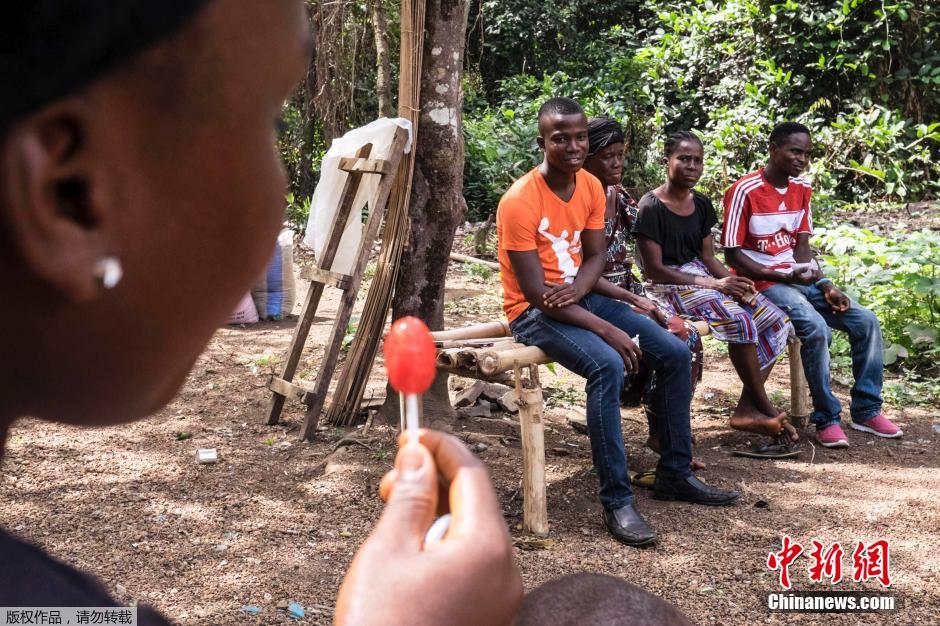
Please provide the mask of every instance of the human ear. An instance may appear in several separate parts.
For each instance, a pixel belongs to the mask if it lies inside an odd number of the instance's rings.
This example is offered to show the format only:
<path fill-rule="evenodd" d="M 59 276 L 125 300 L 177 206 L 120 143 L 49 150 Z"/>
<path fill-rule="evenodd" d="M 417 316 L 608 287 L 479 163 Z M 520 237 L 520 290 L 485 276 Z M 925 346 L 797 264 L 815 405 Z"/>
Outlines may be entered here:
<path fill-rule="evenodd" d="M 538 146 L 540 150 L 544 152 L 545 148 L 545 143 L 544 138 L 540 135 L 539 135 L 536 140 Z"/>
<path fill-rule="evenodd" d="M 85 108 L 73 98 L 53 105 L 17 124 L 8 134 L 0 147 L 0 223 L 12 248 L 5 253 L 13 265 L 65 300 L 75 302 L 89 301 L 101 292 L 101 260 L 116 254 L 109 235 L 114 214 L 110 209 L 110 189 L 105 168 L 95 162 L 90 149 Z"/>

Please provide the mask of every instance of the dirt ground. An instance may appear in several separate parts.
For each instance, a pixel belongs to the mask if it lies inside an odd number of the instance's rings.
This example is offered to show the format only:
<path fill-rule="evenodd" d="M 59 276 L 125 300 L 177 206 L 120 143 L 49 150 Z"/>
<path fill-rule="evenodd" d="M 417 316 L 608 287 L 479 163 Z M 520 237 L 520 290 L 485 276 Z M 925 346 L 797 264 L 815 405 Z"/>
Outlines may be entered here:
<path fill-rule="evenodd" d="M 220 329 L 196 364 L 176 400 L 148 421 L 92 431 L 25 420 L 13 427 L 2 464 L 0 524 L 100 578 L 120 601 L 152 604 L 181 624 L 275 624 L 292 622 L 278 607 L 293 599 L 306 609 L 302 624 L 328 623 L 342 576 L 381 509 L 376 487 L 394 458 L 394 432 L 374 425 L 365 435 L 325 426 L 312 444 L 298 442 L 302 405 L 289 401 L 282 423 L 271 428 L 262 424 L 269 395 L 264 386 L 271 369 L 287 348 L 294 320 Z M 799 460 L 759 461 L 731 457 L 728 452 L 749 438 L 726 428 L 728 410 L 740 387 L 720 344 L 708 341 L 706 373 L 693 404 L 696 456 L 707 463 L 704 481 L 744 491 L 740 504 L 728 509 L 653 501 L 648 490 L 638 488 L 638 505 L 662 538 L 656 549 L 636 550 L 615 543 L 603 529 L 587 437 L 574 432 L 564 421 L 568 408 L 583 401 L 581 381 L 559 368 L 555 376 L 542 368 L 543 382 L 552 395 L 546 436 L 550 542 L 530 550 L 521 531 L 521 456 L 517 427 L 500 419 L 469 419 L 456 422 L 455 433 L 482 450 L 517 545 L 516 554 L 528 589 L 567 572 L 595 571 L 619 576 L 671 601 L 699 624 L 940 624 L 940 436 L 931 426 L 940 422 L 935 408 L 890 406 L 889 413 L 906 431 L 902 441 L 884 441 L 849 430 L 850 449 L 830 452 L 805 439 Z M 898 612 L 879 615 L 801 615 L 769 613 L 764 595 L 780 588 L 765 563 L 769 552 L 778 550 L 784 533 L 808 547 L 813 538 L 845 546 L 844 572 L 852 579 L 851 552 L 858 541 L 890 541 L 892 590 L 905 604 Z M 450 326 L 494 318 L 499 312 L 498 278 L 459 265 L 451 269 L 446 312 Z M 338 298 L 329 290 L 300 369 L 301 379 L 311 384 Z M 653 467 L 656 457 L 644 447 L 646 426 L 639 409 L 625 409 L 623 426 L 632 468 Z M 796 590 L 828 590 L 829 585 L 809 583 L 805 556 L 791 572 Z M 788 385 L 786 364 L 778 365 L 769 385 L 785 408 Z M 195 450 L 215 446 L 221 459 L 216 465 L 197 465 Z M 878 583 L 842 583 L 837 588 L 880 590 Z M 382 394 L 384 373 L 380 365 L 373 372 L 374 390 Z M 357 435 L 362 443 L 333 449 L 347 435 Z M 262 609 L 252 617 L 241 610 L 245 604 Z M 836 389 L 847 402 L 847 388 Z"/>

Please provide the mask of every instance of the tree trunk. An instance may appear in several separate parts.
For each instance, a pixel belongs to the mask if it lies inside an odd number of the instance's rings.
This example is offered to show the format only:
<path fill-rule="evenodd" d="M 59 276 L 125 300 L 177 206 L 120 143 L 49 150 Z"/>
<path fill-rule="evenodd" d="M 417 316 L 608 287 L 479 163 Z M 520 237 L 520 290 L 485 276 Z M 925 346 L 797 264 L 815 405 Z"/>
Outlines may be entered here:
<path fill-rule="evenodd" d="M 317 51 L 319 47 L 319 33 L 316 21 L 311 14 L 308 18 L 310 22 L 310 30 L 315 42 L 302 88 L 299 93 L 302 128 L 300 146 L 300 163 L 298 175 L 298 183 L 299 197 L 304 198 L 312 195 L 315 187 L 315 178 L 313 174 L 313 160 L 317 117 L 314 99 L 316 92 L 316 77 Z"/>
<path fill-rule="evenodd" d="M 378 117 L 389 117 L 393 114 L 391 90 L 391 70 L 388 37 L 388 25 L 383 0 L 373 0 L 372 9 L 374 35 L 375 39 L 377 72 L 376 79 L 376 87 L 378 102 Z"/>
<path fill-rule="evenodd" d="M 393 299 L 393 320 L 409 314 L 419 317 L 432 329 L 442 329 L 444 283 L 456 227 L 464 218 L 466 207 L 462 192 L 463 182 L 464 146 L 462 131 L 462 79 L 466 20 L 463 0 L 426 0 L 426 29 L 421 77 L 421 107 L 413 187 L 409 212 L 411 223 L 409 244 L 403 256 Z M 441 373 L 424 397 L 425 423 L 430 425 L 436 420 L 453 418 L 455 413 L 449 402 L 446 373 Z M 381 413 L 382 420 L 398 423 L 398 396 L 389 388 L 389 398 Z"/>
<path fill-rule="evenodd" d="M 328 147 L 334 138 L 341 136 L 346 130 L 347 104 L 345 84 L 349 78 L 346 69 L 349 63 L 344 45 L 346 14 L 346 0 L 341 0 L 318 2 L 314 10 L 313 18 L 315 30 L 317 34 L 317 51 L 315 56 L 313 88 L 310 92 L 314 108 L 322 124 L 325 142 Z"/>

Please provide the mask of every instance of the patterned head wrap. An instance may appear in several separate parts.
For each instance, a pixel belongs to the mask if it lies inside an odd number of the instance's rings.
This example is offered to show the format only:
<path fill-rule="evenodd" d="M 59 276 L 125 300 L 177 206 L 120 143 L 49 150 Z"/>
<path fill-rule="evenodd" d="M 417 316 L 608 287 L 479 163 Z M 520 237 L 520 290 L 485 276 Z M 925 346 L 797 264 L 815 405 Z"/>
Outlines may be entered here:
<path fill-rule="evenodd" d="M 626 142 L 623 130 L 620 124 L 615 119 L 604 117 L 593 117 L 588 122 L 588 132 L 589 144 L 588 157 L 613 144 Z"/>

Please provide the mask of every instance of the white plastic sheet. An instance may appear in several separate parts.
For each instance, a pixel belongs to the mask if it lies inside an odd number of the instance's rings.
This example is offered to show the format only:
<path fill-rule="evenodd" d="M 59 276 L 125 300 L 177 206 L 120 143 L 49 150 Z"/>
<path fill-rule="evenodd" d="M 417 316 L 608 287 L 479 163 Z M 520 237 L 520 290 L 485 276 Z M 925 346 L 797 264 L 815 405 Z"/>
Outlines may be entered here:
<path fill-rule="evenodd" d="M 340 196 L 349 174 L 338 169 L 340 158 L 355 156 L 356 151 L 364 145 L 372 143 L 369 159 L 384 159 L 388 157 L 396 129 L 400 127 L 408 130 L 409 136 L 404 153 L 410 152 L 413 134 L 410 121 L 403 118 L 381 118 L 365 126 L 351 130 L 341 137 L 333 141 L 321 164 L 321 177 L 314 192 L 303 244 L 313 249 L 319 261 L 326 244 L 340 201 Z M 378 186 L 381 176 L 366 174 L 362 178 L 335 258 L 330 268 L 333 272 L 347 274 L 352 271 L 357 251 L 362 238 L 363 222 L 363 208 Z"/>

